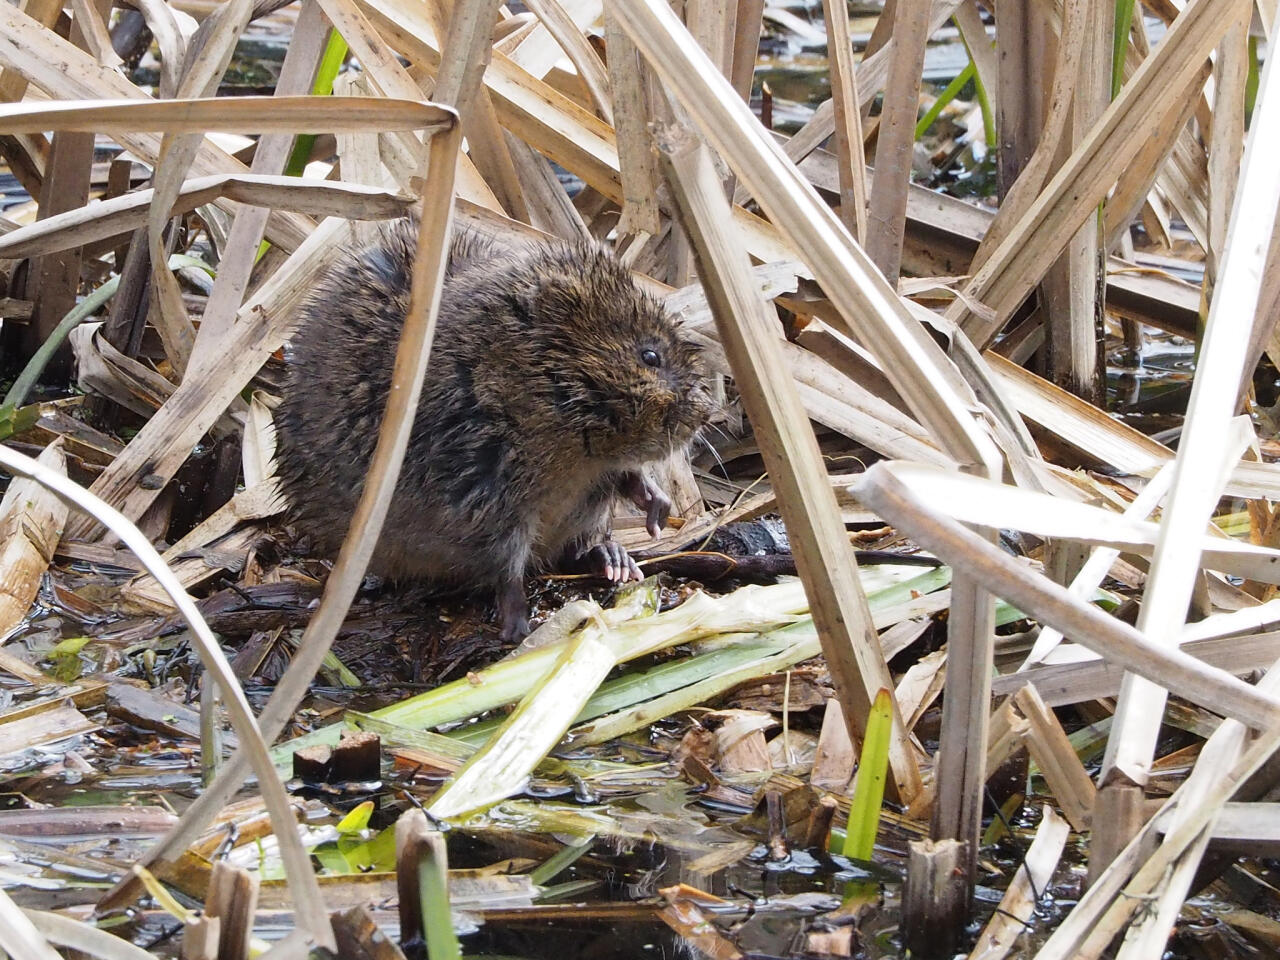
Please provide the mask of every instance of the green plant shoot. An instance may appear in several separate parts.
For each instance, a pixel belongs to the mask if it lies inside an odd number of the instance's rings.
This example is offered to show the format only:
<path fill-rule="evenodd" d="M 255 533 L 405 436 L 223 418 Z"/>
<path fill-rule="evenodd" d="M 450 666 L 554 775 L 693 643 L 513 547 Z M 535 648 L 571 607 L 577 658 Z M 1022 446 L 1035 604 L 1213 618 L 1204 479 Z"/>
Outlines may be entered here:
<path fill-rule="evenodd" d="M 867 861 L 872 858 L 887 775 L 889 746 L 892 727 L 892 696 L 890 690 L 882 688 L 876 695 L 868 718 L 846 833 L 843 854 L 850 859 Z"/>

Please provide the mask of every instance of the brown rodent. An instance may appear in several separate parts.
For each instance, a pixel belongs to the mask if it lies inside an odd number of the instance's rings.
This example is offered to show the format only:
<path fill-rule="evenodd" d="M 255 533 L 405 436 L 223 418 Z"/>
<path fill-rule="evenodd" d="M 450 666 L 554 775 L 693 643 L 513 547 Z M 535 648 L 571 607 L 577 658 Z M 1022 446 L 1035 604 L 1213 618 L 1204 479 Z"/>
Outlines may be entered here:
<path fill-rule="evenodd" d="M 657 535 L 671 502 L 645 475 L 642 467 L 687 446 L 710 412 L 711 400 L 698 353 L 655 298 L 639 290 L 619 262 L 595 245 L 554 243 L 534 248 L 506 248 L 463 231 L 453 241 L 424 388 L 399 482 L 371 567 L 392 579 L 414 578 L 494 588 L 504 639 L 518 638 L 529 630 L 524 575 L 568 560 L 618 581 L 641 576 L 633 560 L 609 536 L 611 505 L 619 494 L 644 508 L 650 532 Z M 307 299 L 292 346 L 283 404 L 277 414 L 280 476 L 298 524 L 332 554 L 340 545 L 362 487 L 389 388 L 394 351 L 406 312 L 416 237 L 414 225 L 402 220 L 384 231 L 379 242 L 337 264 Z"/>

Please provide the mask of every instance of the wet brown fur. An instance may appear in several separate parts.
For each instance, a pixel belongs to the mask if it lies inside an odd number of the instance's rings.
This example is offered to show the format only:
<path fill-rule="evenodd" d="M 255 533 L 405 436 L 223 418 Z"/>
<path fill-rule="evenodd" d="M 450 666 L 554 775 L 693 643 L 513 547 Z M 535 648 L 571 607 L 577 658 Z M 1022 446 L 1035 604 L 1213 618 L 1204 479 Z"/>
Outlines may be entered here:
<path fill-rule="evenodd" d="M 637 289 L 624 268 L 597 246 L 554 243 L 534 249 L 507 249 L 463 232 L 453 243 L 427 375 L 404 466 L 373 562 L 373 571 L 394 578 L 419 578 L 496 588 L 507 619 L 524 617 L 501 602 L 502 592 L 516 591 L 523 607 L 522 576 L 606 540 L 612 500 L 633 482 L 639 468 L 687 445 L 709 413 L 710 400 L 696 348 L 686 340 L 656 300 Z M 379 243 L 337 264 L 302 306 L 303 321 L 293 340 L 284 402 L 278 413 L 280 474 L 297 522 L 330 554 L 340 545 L 358 498 L 389 388 L 394 352 L 406 309 L 416 230 L 405 220 L 386 229 Z M 656 369 L 642 361 L 644 350 L 655 350 L 661 361 Z"/>

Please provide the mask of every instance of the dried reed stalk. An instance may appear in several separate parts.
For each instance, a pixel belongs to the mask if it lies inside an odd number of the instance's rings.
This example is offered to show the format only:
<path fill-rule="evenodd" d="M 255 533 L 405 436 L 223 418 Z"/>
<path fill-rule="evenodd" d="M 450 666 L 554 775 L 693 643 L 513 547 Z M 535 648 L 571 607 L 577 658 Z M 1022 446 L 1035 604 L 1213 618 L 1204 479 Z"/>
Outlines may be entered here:
<path fill-rule="evenodd" d="M 727 205 L 706 149 L 693 136 L 668 132 L 660 141 L 663 163 L 683 226 L 693 248 L 723 344 L 757 436 L 790 538 L 826 657 L 852 736 L 863 738 L 863 725 L 878 690 L 893 688 L 866 600 L 857 578 L 857 568 L 831 487 L 823 481 L 822 457 L 796 393 L 790 390 L 771 320 L 749 277 L 747 254 L 716 226 L 724 221 Z M 909 803 L 920 791 L 919 776 L 901 718 L 897 715 L 889 751 L 890 770 L 902 801 Z"/>

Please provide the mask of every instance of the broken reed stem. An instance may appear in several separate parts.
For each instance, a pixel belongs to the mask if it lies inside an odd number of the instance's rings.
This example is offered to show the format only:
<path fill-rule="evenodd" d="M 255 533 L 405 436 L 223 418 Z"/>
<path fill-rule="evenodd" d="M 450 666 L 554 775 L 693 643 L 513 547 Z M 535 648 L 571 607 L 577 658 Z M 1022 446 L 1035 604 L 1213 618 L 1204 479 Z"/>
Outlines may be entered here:
<path fill-rule="evenodd" d="M 857 564 L 812 429 L 780 355 L 781 339 L 751 278 L 747 254 L 721 225 L 728 222 L 729 209 L 706 147 L 690 133 L 668 128 L 660 138 L 661 158 L 682 227 L 690 241 L 722 343 L 756 434 L 781 512 L 786 520 L 795 557 L 851 736 L 861 739 L 877 691 L 893 687 L 857 572 Z M 904 802 L 909 802 L 920 790 L 919 773 L 896 708 L 889 751 L 893 779 Z"/>
<path fill-rule="evenodd" d="M 1123 170 L 1141 150 L 1164 107 L 1200 68 L 1228 25 L 1223 15 L 1236 0 L 1190 0 L 1152 55 L 1145 60 L 1093 128 L 965 287 L 966 298 L 958 299 L 946 314 L 980 347 L 987 346 L 1098 204 Z M 990 318 L 980 317 L 969 304 L 981 302 L 995 311 Z"/>
<path fill-rule="evenodd" d="M 31 477 L 73 506 L 95 517 L 124 543 L 162 587 L 189 626 L 204 667 L 224 691 L 226 705 L 241 746 L 235 758 L 257 775 L 264 802 L 270 813 L 287 876 L 297 903 L 298 930 L 319 945 L 333 947 L 332 933 L 308 855 L 300 843 L 288 798 L 276 773 L 263 734 L 219 644 L 189 595 L 141 531 L 118 511 L 78 485 L 29 458 L 0 445 L 0 466 L 15 475 Z M 242 771 L 237 787 L 244 780 Z"/>
<path fill-rule="evenodd" d="M 248 960 L 250 953 L 250 942 L 260 887 L 260 878 L 243 867 L 232 866 L 223 860 L 213 863 L 204 909 L 208 916 L 218 919 L 219 940 L 218 945 L 218 960 Z"/>
<path fill-rule="evenodd" d="M 823 0 L 824 14 L 827 25 L 832 97 L 835 120 L 834 146 L 838 160 L 841 218 L 856 241 L 865 245 L 867 234 L 867 180 L 861 116 L 849 29 L 848 10 L 844 0 Z"/>
<path fill-rule="evenodd" d="M 912 955 L 934 960 L 953 955 L 967 915 L 967 890 L 965 862 L 967 858 L 964 842 L 953 839 L 913 841 L 908 843 L 908 862 L 903 894 L 903 920 L 904 942 Z"/>
<path fill-rule="evenodd" d="M 1221 670 L 1212 668 L 1179 649 L 1168 649 L 1153 642 L 1133 627 L 1077 599 L 1065 588 L 1032 571 L 956 521 L 935 514 L 898 481 L 887 463 L 874 465 L 850 489 L 858 501 L 881 514 L 918 544 L 949 564 L 969 569 L 987 588 L 1029 615 L 1062 631 L 1082 645 L 1212 711 L 1237 719 L 1260 731 L 1280 723 L 1280 700 Z"/>
<path fill-rule="evenodd" d="M 1263 269 L 1280 205 L 1280 179 L 1275 176 L 1275 158 L 1280 152 L 1280 69 L 1270 57 L 1263 73 L 1256 109 L 1227 234 L 1227 239 L 1175 461 L 1173 475 L 1136 627 L 1145 636 L 1173 643 L 1185 624 L 1187 607 L 1200 566 L 1200 555 L 1184 546 L 1204 530 L 1227 480 L 1220 466 L 1227 461 L 1234 432 L 1227 428 L 1234 413 L 1236 397 L 1260 292 Z M 1143 785 L 1154 752 L 1167 692 L 1141 677 L 1125 676 L 1099 781 L 1119 776 Z"/>
<path fill-rule="evenodd" d="M 875 156 L 875 175 L 870 192 L 866 241 L 867 253 L 891 285 L 896 285 L 899 275 L 906 217 L 906 206 L 919 108 L 919 95 L 925 50 L 929 32 L 931 4 L 899 0 L 893 12 L 893 43 L 889 55 L 889 70 Z"/>
<path fill-rule="evenodd" d="M 227 238 L 212 291 L 206 304 L 193 348 L 192 363 L 196 367 L 217 348 L 222 337 L 228 333 L 247 290 L 252 269 L 256 262 L 270 210 L 264 206 L 249 206 L 237 211 Z M 310 93 L 331 29 L 316 0 L 306 0 L 301 5 L 274 91 L 276 96 Z M 294 133 L 264 134 L 259 138 L 250 167 L 250 174 L 283 174 L 294 143 Z"/>
<path fill-rule="evenodd" d="M 443 835 L 430 827 L 426 816 L 420 808 L 412 808 L 401 816 L 395 827 L 396 855 L 396 881 L 400 915 L 401 945 L 411 955 L 419 955 L 424 944 L 428 960 L 456 960 L 460 955 L 459 945 L 453 930 L 449 906 L 447 853 Z"/>
<path fill-rule="evenodd" d="M 1216 778 L 1215 789 L 1198 797 L 1186 780 L 1165 803 L 1160 812 L 1148 819 L 1090 885 L 1087 891 L 1038 952 L 1035 960 L 1072 960 L 1091 947 L 1099 954 L 1134 912 L 1150 904 L 1149 892 L 1205 830 L 1209 828 L 1224 804 L 1280 750 L 1280 726 L 1272 725 L 1258 735 L 1226 774 Z M 1214 756 L 1224 744 L 1229 745 L 1238 736 L 1238 722 L 1228 719 L 1214 732 L 1201 751 L 1201 758 Z M 1270 694 L 1280 679 L 1280 664 L 1274 664 L 1260 684 Z M 1166 830 L 1167 822 L 1160 814 L 1171 810 L 1178 811 L 1178 826 Z M 1144 863 L 1140 859 L 1146 850 L 1153 850 Z M 1158 832 L 1166 831 L 1162 842 L 1157 839 Z M 1099 793 L 1100 805 L 1105 794 Z"/>

